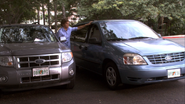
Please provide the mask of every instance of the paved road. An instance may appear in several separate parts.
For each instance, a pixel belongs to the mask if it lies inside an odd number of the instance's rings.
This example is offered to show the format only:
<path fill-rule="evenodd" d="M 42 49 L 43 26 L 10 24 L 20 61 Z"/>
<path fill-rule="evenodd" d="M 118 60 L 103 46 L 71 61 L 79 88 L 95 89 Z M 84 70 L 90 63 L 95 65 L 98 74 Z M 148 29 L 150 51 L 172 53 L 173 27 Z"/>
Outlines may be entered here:
<path fill-rule="evenodd" d="M 4 93 L 4 94 L 0 99 L 0 104 L 185 104 L 185 79 L 176 81 L 160 83 L 146 85 L 136 86 L 127 85 L 125 86 L 120 86 L 118 90 L 114 91 L 109 90 L 106 86 L 101 76 L 97 75 L 85 70 L 81 69 L 77 71 L 77 76 L 76 85 L 74 89 L 73 90 L 65 89 L 61 87 L 56 87 L 41 89 L 17 92 Z M 184 39 L 173 39 L 171 40 L 176 41 L 183 45 L 184 45 Z"/>
<path fill-rule="evenodd" d="M 175 38 L 171 39 L 167 39 L 173 41 L 182 45 L 185 46 L 185 38 Z"/>

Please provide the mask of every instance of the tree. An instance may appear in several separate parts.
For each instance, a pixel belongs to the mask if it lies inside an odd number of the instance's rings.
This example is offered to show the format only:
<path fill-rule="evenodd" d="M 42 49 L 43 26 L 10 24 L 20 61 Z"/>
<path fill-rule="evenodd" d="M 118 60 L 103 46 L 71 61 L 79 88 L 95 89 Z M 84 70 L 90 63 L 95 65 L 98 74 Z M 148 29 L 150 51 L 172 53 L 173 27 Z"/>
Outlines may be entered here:
<path fill-rule="evenodd" d="M 77 6 L 75 5 L 79 2 L 76 2 L 76 0 L 55 0 L 50 4 L 54 5 L 51 7 L 51 11 L 56 11 L 54 15 L 55 16 L 51 16 L 51 23 L 53 23 L 55 24 L 51 26 L 53 30 L 54 29 L 57 29 L 54 31 L 57 31 L 60 26 L 61 25 L 57 23 L 60 22 L 63 18 L 67 18 L 71 16 L 72 14 L 73 16 L 75 11 L 76 13 L 76 9 L 74 9 L 72 8 Z"/>
<path fill-rule="evenodd" d="M 20 0 L 4 0 L 6 1 L 1 1 L 0 6 L 0 24 L 6 24 L 19 23 L 26 19 L 31 19 L 35 18 L 35 11 L 34 6 L 35 8 L 34 1 L 35 0 L 28 0 L 24 1 Z"/>
<path fill-rule="evenodd" d="M 55 0 L 54 4 L 55 16 L 55 34 L 57 31 L 57 0 Z"/>
<path fill-rule="evenodd" d="M 50 0 L 47 0 L 47 4 L 48 16 L 48 23 L 50 28 L 51 25 L 50 16 L 51 18 L 50 13 L 51 5 Z"/>
<path fill-rule="evenodd" d="M 39 25 L 40 23 L 40 7 L 37 7 L 37 19 Z"/>
<path fill-rule="evenodd" d="M 78 6 L 78 14 L 86 18 L 86 20 L 99 19 L 114 19 L 118 18 L 123 19 L 132 19 L 139 20 L 147 24 L 152 20 L 156 25 L 157 23 L 157 29 L 163 26 L 164 22 L 164 19 L 168 19 L 166 20 L 171 22 L 167 22 L 169 26 L 166 27 L 167 30 L 170 30 L 174 25 L 172 24 L 183 24 L 181 25 L 178 26 L 182 28 L 182 27 L 185 22 L 183 21 L 185 21 L 184 17 L 185 17 L 183 13 L 185 12 L 185 0 L 130 0 L 91 0 L 93 1 L 85 0 L 81 0 Z M 175 23 L 173 22 L 174 20 L 175 22 Z"/>

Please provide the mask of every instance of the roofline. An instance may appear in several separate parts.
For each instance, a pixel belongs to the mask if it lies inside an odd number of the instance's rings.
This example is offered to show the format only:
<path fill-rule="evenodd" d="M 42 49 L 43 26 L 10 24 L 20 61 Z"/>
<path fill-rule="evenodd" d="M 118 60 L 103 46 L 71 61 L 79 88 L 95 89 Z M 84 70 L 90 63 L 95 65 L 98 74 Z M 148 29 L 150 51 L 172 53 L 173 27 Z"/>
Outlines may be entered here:
<path fill-rule="evenodd" d="M 91 23 L 101 22 L 99 21 L 106 21 L 104 22 L 108 21 L 106 22 L 111 21 L 138 21 L 138 20 L 124 19 L 108 19 L 106 20 L 95 20 Z M 72 26 L 74 27 L 86 24 L 90 22 L 91 21 L 85 21 L 87 22 L 82 22 L 78 23 L 75 25 Z"/>
<path fill-rule="evenodd" d="M 35 24 L 3 24 L 5 25 L 0 25 L 0 27 L 9 26 L 42 26 L 49 27 L 47 25 L 43 25 Z"/>

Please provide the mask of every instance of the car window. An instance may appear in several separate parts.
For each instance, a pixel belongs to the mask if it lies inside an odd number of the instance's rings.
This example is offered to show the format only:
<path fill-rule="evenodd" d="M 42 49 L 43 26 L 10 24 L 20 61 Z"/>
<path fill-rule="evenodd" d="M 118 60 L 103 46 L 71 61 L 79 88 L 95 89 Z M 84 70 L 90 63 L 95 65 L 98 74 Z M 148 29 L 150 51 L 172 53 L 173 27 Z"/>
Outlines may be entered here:
<path fill-rule="evenodd" d="M 30 43 L 35 42 L 55 42 L 57 41 L 56 38 L 53 33 L 48 27 L 40 26 L 8 26 L 6 27 L 2 27 L 0 31 L 0 42 L 3 43 L 19 43 L 26 42 Z"/>
<path fill-rule="evenodd" d="M 110 39 L 127 39 L 139 37 L 147 37 L 154 38 L 156 39 L 160 37 L 151 29 L 145 25 L 139 22 L 133 21 L 126 21 L 122 22 L 118 21 L 114 21 L 112 22 L 104 22 L 100 23 L 101 28 L 103 32 L 103 33 L 107 40 Z"/>
<path fill-rule="evenodd" d="M 89 26 L 86 26 L 85 28 L 75 31 L 72 32 L 70 39 L 71 41 L 80 42 L 85 42 L 85 41 L 87 37 L 86 37 L 88 33 Z"/>
<path fill-rule="evenodd" d="M 99 28 L 95 25 L 94 24 L 90 30 L 88 41 L 90 44 L 92 40 L 93 42 L 94 40 L 93 44 L 94 42 L 97 43 L 95 42 L 99 43 L 97 42 L 101 43 L 101 36 Z"/>

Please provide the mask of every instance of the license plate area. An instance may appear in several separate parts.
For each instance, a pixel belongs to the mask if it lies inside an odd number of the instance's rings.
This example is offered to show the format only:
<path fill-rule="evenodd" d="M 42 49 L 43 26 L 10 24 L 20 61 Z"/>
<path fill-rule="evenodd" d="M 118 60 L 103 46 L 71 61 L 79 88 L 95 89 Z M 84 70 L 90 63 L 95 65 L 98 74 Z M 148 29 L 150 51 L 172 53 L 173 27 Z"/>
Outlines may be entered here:
<path fill-rule="evenodd" d="M 168 78 L 180 77 L 181 73 L 180 74 L 180 69 L 170 69 L 172 70 L 167 70 Z"/>
<path fill-rule="evenodd" d="M 33 68 L 32 71 L 33 73 L 33 77 L 44 76 L 49 75 L 49 68 L 47 67 L 43 67 L 41 68 Z"/>

